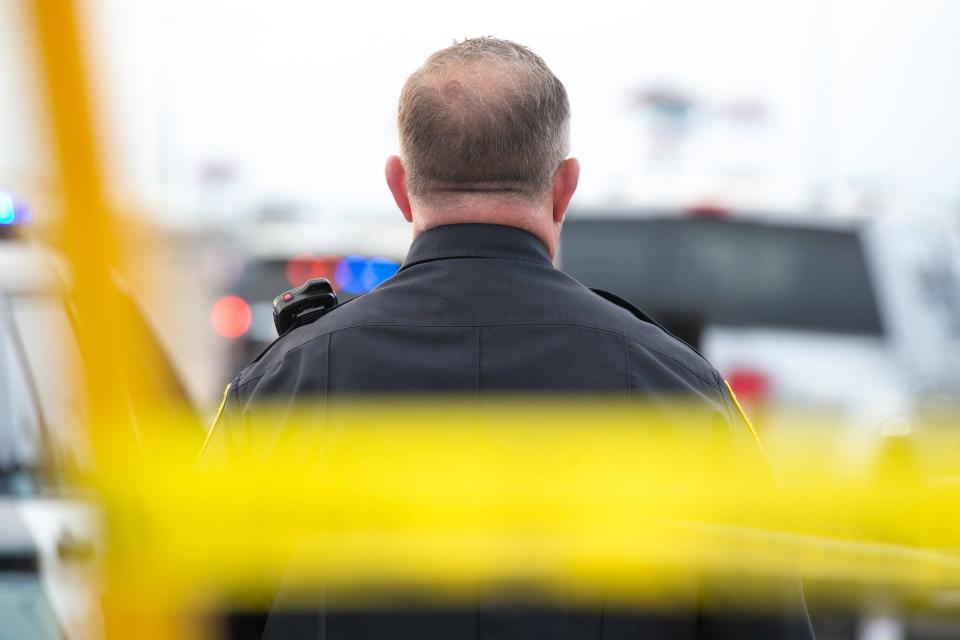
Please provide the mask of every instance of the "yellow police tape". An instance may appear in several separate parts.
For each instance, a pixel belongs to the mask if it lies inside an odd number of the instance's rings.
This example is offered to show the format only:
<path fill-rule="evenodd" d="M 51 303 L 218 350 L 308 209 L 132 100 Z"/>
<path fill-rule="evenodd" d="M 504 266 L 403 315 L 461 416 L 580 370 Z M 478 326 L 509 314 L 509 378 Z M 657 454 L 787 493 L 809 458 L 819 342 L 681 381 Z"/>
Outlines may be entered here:
<path fill-rule="evenodd" d="M 674 602 L 694 597 L 704 576 L 730 598 L 775 605 L 769 580 L 799 575 L 824 582 L 844 597 L 875 589 L 900 597 L 958 588 L 957 546 L 960 539 L 956 431 L 932 428 L 907 438 L 879 441 L 811 430 L 819 418 L 763 442 L 783 483 L 777 491 L 763 481 L 755 451 L 694 416 L 664 418 L 664 411 L 598 404 L 510 403 L 482 415 L 465 406 L 397 403 L 283 412 L 214 433 L 197 475 L 190 473 L 200 441 L 182 427 L 191 420 L 156 414 L 150 424 L 124 420 L 131 405 L 143 416 L 166 400 L 150 390 L 133 326 L 117 302 L 109 279 L 117 270 L 129 277 L 140 260 L 126 227 L 119 224 L 102 183 L 75 4 L 69 0 L 32 2 L 45 75 L 64 206 L 62 249 L 71 265 L 86 375 L 91 438 L 99 469 L 92 481 L 105 507 L 108 539 L 108 618 L 117 637 L 169 636 L 177 632 L 160 601 L 192 602 L 225 594 L 265 604 L 281 581 L 287 593 L 308 598 L 321 586 L 325 597 L 358 603 L 392 590 L 417 590 L 434 600 L 473 598 L 478 590 L 523 590 L 566 598 Z"/>
<path fill-rule="evenodd" d="M 883 438 L 819 429 L 810 418 L 769 437 L 773 467 L 789 472 L 773 486 L 750 432 L 684 407 L 637 407 L 605 399 L 598 401 L 505 401 L 477 406 L 468 402 L 386 401 L 298 407 L 219 425 L 195 471 L 192 466 L 201 441 L 160 420 L 148 429 L 167 432 L 166 444 L 147 457 L 107 456 L 94 482 L 108 514 L 110 580 L 145 597 L 205 598 L 223 594 L 261 604 L 269 602 L 280 583 L 290 598 L 313 598 L 321 587 L 327 599 L 356 604 L 397 592 L 443 601 L 520 588 L 536 597 L 676 604 L 695 595 L 695 576 L 709 575 L 721 596 L 757 607 L 776 600 L 768 581 L 799 576 L 826 586 L 832 597 L 854 598 L 879 589 L 893 598 L 960 588 L 960 445 L 960 433 L 948 424 L 919 426 L 911 436 Z"/>

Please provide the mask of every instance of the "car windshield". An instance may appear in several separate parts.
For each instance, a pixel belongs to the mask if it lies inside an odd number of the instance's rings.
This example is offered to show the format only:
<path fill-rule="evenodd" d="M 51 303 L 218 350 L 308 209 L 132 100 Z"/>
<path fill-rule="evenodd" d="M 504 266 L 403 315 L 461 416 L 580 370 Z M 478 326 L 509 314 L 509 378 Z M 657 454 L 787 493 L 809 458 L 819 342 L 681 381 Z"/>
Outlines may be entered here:
<path fill-rule="evenodd" d="M 56 295 L 34 294 L 0 298 L 1 319 L 0 324 L 0 362 L 4 367 L 0 374 L 0 408 L 5 414 L 0 429 L 0 466 L 17 470 L 17 477 L 27 478 L 45 488 L 57 485 L 69 474 L 88 475 L 93 469 L 93 454 L 85 428 L 89 418 L 81 354 L 74 325 L 65 299 Z M 133 323 L 139 357 L 129 358 L 129 365 L 142 367 L 126 372 L 145 385 L 154 396 L 169 400 L 171 405 L 188 409 L 185 416 L 194 417 L 190 400 L 164 350 L 133 300 L 123 290 L 117 289 L 118 300 Z M 131 405 L 132 429 L 141 417 L 138 407 Z M 6 491 L 25 492 L 15 487 Z"/>
<path fill-rule="evenodd" d="M 582 219 L 570 219 L 565 225 L 561 256 L 564 270 L 588 286 L 606 289 L 635 303 L 653 316 L 686 317 L 707 325 L 772 327 L 876 335 L 881 334 L 881 322 L 859 239 L 855 232 L 710 219 Z"/>
<path fill-rule="evenodd" d="M 960 342 L 960 258 L 953 247 L 942 237 L 927 238 L 914 248 L 915 254 L 907 270 L 915 280 L 918 297 L 916 301 L 917 307 L 923 310 L 924 331 L 937 341 Z"/>
<path fill-rule="evenodd" d="M 56 616 L 51 608 L 49 600 L 43 586 L 34 575 L 12 572 L 0 573 L 0 618 L 3 622 L 1 637 L 34 640 L 56 640 L 64 637 L 56 623 Z"/>
<path fill-rule="evenodd" d="M 9 320 L 0 320 L 0 494 L 12 494 L 19 495 L 32 493 L 36 488 L 35 472 L 41 465 L 43 452 L 41 423 L 36 396 L 22 356 L 22 351 Z M 0 318 L 9 317 L 0 303 Z"/>
<path fill-rule="evenodd" d="M 64 301 L 57 297 L 46 295 L 13 296 L 9 300 L 13 324 L 7 334 L 16 340 L 21 363 L 21 378 L 24 382 L 18 402 L 25 405 L 32 400 L 34 418 L 42 428 L 35 428 L 32 437 L 23 439 L 44 450 L 51 458 L 34 461 L 50 463 L 59 469 L 88 470 L 92 463 L 92 456 L 82 428 L 86 418 L 85 390 L 83 384 L 83 376 L 79 373 L 80 353 Z"/>

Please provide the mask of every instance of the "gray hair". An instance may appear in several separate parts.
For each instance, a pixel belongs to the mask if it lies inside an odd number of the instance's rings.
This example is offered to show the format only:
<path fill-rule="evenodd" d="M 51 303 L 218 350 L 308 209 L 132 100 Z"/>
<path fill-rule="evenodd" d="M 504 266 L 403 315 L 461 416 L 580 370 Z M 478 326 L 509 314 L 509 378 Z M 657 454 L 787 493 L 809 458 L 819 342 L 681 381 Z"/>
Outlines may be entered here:
<path fill-rule="evenodd" d="M 407 79 L 400 96 L 398 115 L 401 153 L 406 171 L 408 192 L 415 196 L 427 199 L 460 193 L 511 193 L 538 199 L 550 189 L 554 174 L 567 155 L 569 148 L 569 103 L 565 88 L 540 57 L 524 46 L 489 36 L 465 40 L 434 53 Z"/>

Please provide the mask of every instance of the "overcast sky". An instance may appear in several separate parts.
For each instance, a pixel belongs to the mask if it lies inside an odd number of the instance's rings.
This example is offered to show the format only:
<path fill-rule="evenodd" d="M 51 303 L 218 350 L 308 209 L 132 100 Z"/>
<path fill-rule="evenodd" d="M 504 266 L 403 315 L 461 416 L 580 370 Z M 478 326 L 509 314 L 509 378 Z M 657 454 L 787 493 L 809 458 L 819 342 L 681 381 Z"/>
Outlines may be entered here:
<path fill-rule="evenodd" d="M 397 149 L 393 116 L 402 81 L 430 52 L 465 36 L 491 34 L 525 43 L 541 54 L 569 89 L 573 112 L 573 153 L 583 161 L 580 206 L 720 199 L 804 205 L 818 184 L 838 189 L 852 184 L 904 195 L 923 206 L 942 207 L 960 198 L 960 0 L 760 0 L 725 2 L 530 2 L 491 0 L 474 3 L 439 1 L 396 3 L 206 0 L 90 0 L 88 18 L 112 169 L 119 192 L 173 215 L 191 214 L 198 204 L 198 183 L 204 167 L 216 162 L 233 168 L 237 192 L 256 201 L 271 199 L 307 202 L 329 212 L 389 213 L 393 207 L 382 181 L 383 160 Z M 21 0 L 0 0 L 0 87 L 0 188 L 43 184 L 47 177 L 41 119 L 23 25 Z M 689 93 L 697 107 L 686 135 L 672 141 L 656 138 L 634 96 L 656 86 Z M 760 116 L 745 123 L 728 117 L 731 105 L 757 106 Z"/>

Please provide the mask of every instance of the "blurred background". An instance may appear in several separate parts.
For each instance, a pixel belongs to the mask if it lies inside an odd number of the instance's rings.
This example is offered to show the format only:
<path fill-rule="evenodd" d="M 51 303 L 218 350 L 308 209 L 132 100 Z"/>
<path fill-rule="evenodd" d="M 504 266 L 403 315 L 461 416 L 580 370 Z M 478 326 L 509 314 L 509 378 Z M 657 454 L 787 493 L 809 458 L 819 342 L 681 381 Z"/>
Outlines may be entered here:
<path fill-rule="evenodd" d="M 88 0 L 79 4 L 94 85 L 95 121 L 101 141 L 109 199 L 148 240 L 125 248 L 144 269 L 123 291 L 139 308 L 151 351 L 164 354 L 166 378 L 208 423 L 226 383 L 276 335 L 269 305 L 274 296 L 313 277 L 329 277 L 342 300 L 367 291 L 397 271 L 411 237 L 383 182 L 383 163 L 397 148 L 394 112 L 402 83 L 427 55 L 459 38 L 489 34 L 523 43 L 541 55 L 568 89 L 573 113 L 572 151 L 584 167 L 561 246 L 561 267 L 589 286 L 608 289 L 635 303 L 703 352 L 731 382 L 775 458 L 779 412 L 800 408 L 837 423 L 855 448 L 864 438 L 908 434 L 913 420 L 929 412 L 956 412 L 960 393 L 960 7 L 956 0 L 770 0 L 710 2 L 500 2 L 324 3 L 288 0 Z M 41 68 L 25 1 L 0 0 L 0 320 L 1 406 L 13 427 L 0 433 L 0 456 L 8 495 L 32 495 L 31 467 L 52 440 L 47 423 L 75 422 L 80 391 L 50 363 L 50 335 L 69 335 L 64 314 L 33 294 L 55 277 L 43 242 L 54 238 L 61 211 Z M 18 503 L 25 530 L 10 548 L 27 548 L 39 538 L 74 565 L 92 553 L 87 516 Z M 821 637 L 903 638 L 958 637 L 960 630 L 932 614 L 918 619 L 885 615 L 823 621 Z M 70 627 L 62 621 L 92 615 L 61 573 L 43 601 L 26 596 L 38 635 Z M 28 580 L 3 593 L 35 593 Z"/>

